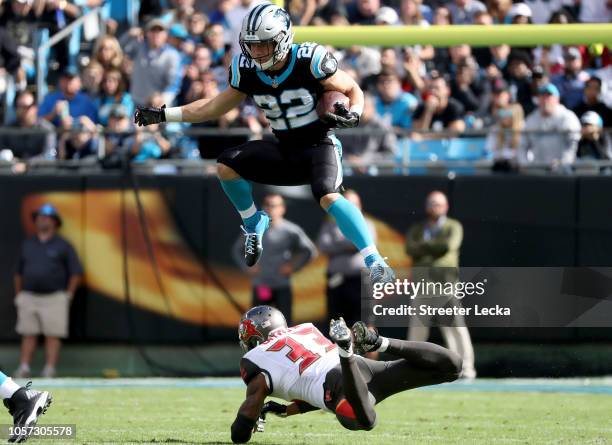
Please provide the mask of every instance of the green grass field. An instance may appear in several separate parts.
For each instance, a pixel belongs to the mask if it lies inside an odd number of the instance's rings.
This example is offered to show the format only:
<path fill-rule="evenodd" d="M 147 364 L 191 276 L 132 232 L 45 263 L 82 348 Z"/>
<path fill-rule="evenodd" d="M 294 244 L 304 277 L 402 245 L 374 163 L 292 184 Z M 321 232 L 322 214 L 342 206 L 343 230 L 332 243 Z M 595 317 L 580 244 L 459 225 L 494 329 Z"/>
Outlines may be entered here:
<path fill-rule="evenodd" d="M 438 444 L 451 445 L 480 444 L 484 445 L 501 444 L 612 444 L 612 392 L 605 390 L 600 394 L 580 391 L 552 392 L 537 392 L 538 385 L 524 392 L 521 385 L 509 388 L 496 381 L 480 390 L 477 385 L 459 385 L 412 391 L 395 396 L 377 406 L 379 424 L 372 432 L 350 432 L 342 428 L 332 415 L 318 412 L 282 419 L 271 416 L 266 425 L 266 432 L 253 435 L 252 443 L 279 444 Z M 69 443 L 189 443 L 198 444 L 231 443 L 229 429 L 245 393 L 235 379 L 224 379 L 205 386 L 192 385 L 190 380 L 140 381 L 147 383 L 154 382 L 150 387 L 127 384 L 115 384 L 111 381 L 95 381 L 90 385 L 36 381 L 36 388 L 48 387 L 54 397 L 54 403 L 38 424 L 77 424 L 77 438 Z M 27 443 L 52 444 L 51 440 L 31 440 Z M 552 391 L 544 382 L 543 391 Z M 95 387 L 99 384 L 111 384 L 107 387 Z"/>

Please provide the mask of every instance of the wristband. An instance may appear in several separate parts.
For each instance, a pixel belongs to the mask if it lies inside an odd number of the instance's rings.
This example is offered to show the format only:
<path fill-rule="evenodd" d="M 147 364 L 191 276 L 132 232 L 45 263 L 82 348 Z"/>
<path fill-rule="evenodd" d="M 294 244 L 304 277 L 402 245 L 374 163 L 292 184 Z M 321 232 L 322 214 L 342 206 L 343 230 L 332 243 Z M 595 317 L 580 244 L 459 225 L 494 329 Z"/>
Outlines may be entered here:
<path fill-rule="evenodd" d="M 355 104 L 357 105 L 352 105 L 349 110 L 351 112 L 355 112 L 360 118 L 363 112 L 363 108 L 364 108 L 362 104 Z"/>
<path fill-rule="evenodd" d="M 164 110 L 166 122 L 181 122 L 182 120 L 182 111 L 181 107 L 173 107 L 169 108 L 165 108 Z"/>

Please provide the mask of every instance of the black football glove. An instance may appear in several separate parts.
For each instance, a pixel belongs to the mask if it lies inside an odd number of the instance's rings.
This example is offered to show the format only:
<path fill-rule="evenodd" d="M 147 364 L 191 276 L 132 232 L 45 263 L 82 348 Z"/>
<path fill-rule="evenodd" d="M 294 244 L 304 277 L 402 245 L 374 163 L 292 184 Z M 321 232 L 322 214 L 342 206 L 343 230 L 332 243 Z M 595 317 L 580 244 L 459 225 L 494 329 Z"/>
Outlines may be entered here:
<path fill-rule="evenodd" d="M 344 104 L 340 103 L 334 104 L 335 109 L 335 113 L 327 112 L 325 115 L 324 121 L 329 124 L 336 128 L 349 128 L 358 127 L 360 118 L 356 112 L 349 111 Z"/>
<path fill-rule="evenodd" d="M 280 417 L 287 417 L 287 406 L 273 401 L 269 401 L 264 404 L 261 411 L 260 417 L 265 419 L 267 413 L 271 413 L 276 415 Z"/>
<path fill-rule="evenodd" d="M 149 107 L 137 107 L 137 108 L 134 114 L 134 122 L 139 126 L 144 126 L 161 123 L 166 121 L 165 112 L 166 105 L 164 104 L 161 108 Z"/>

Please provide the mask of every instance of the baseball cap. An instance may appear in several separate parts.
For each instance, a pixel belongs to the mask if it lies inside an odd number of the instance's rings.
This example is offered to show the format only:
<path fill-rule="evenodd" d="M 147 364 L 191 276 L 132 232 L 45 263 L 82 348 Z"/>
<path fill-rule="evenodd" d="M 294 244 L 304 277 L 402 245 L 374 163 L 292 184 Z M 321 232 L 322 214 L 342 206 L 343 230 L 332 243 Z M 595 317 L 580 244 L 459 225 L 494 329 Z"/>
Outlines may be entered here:
<path fill-rule="evenodd" d="M 376 23 L 380 23 L 390 25 L 396 25 L 399 21 L 399 17 L 397 13 L 393 8 L 386 6 L 382 6 L 378 11 L 376 15 L 376 20 L 375 18 Z"/>
<path fill-rule="evenodd" d="M 44 203 L 46 204 L 41 205 L 37 210 L 32 213 L 32 219 L 35 220 L 37 216 L 42 215 L 51 217 L 55 219 L 59 227 L 62 225 L 62 221 L 58 211 L 53 205 L 49 203 Z"/>
<path fill-rule="evenodd" d="M 113 105 L 110 110 L 109 117 L 116 118 L 124 118 L 129 117 L 129 112 L 127 108 L 123 105 L 117 104 L 119 105 Z"/>
<path fill-rule="evenodd" d="M 582 55 L 579 49 L 575 47 L 571 47 L 566 50 L 564 57 L 567 59 L 581 59 Z"/>
<path fill-rule="evenodd" d="M 526 4 L 524 3 L 514 3 L 509 12 L 509 17 L 513 18 L 517 16 L 532 17 L 532 11 L 530 7 Z"/>
<path fill-rule="evenodd" d="M 548 94 L 556 97 L 560 97 L 560 93 L 558 89 L 554 84 L 549 83 L 544 85 L 543 85 L 538 88 L 538 94 Z"/>
<path fill-rule="evenodd" d="M 69 66 L 65 68 L 61 71 L 61 76 L 66 77 L 78 77 L 79 73 L 78 69 L 74 66 Z"/>
<path fill-rule="evenodd" d="M 183 39 L 187 39 L 189 35 L 186 29 L 183 25 L 179 23 L 175 23 L 170 27 L 169 31 L 169 35 L 176 38 Z"/>
<path fill-rule="evenodd" d="M 152 19 L 147 22 L 146 27 L 146 31 L 150 30 L 154 28 L 160 28 L 166 30 L 168 29 L 167 25 L 163 20 L 159 19 Z"/>
<path fill-rule="evenodd" d="M 592 111 L 586 111 L 582 116 L 580 120 L 583 125 L 592 125 L 597 126 L 601 128 L 603 128 L 603 121 L 601 117 L 596 112 Z"/>

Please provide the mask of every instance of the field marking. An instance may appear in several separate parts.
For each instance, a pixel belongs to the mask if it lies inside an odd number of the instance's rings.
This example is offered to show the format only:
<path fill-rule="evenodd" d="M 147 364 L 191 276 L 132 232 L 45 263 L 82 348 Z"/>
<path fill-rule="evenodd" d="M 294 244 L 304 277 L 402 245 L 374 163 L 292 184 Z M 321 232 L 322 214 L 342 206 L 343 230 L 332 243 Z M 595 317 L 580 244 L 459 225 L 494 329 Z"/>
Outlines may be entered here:
<path fill-rule="evenodd" d="M 426 391 L 459 391 L 482 392 L 528 392 L 594 394 L 612 394 L 612 377 L 603 378 L 551 379 L 477 379 L 473 381 L 461 381 L 416 389 Z M 186 388 L 217 388 L 221 389 L 236 388 L 244 388 L 244 384 L 240 378 L 203 378 L 199 379 L 187 378 L 167 378 L 93 379 L 71 378 L 60 378 L 58 379 L 39 379 L 35 381 L 36 386 L 41 388 L 108 389 L 135 388 L 159 389 Z"/>

